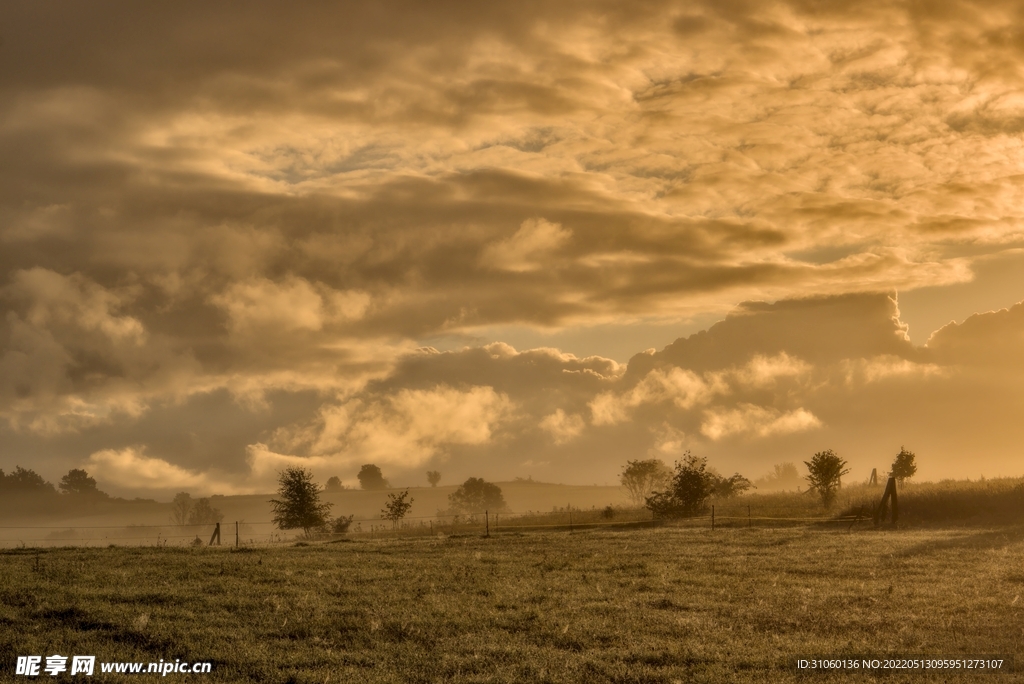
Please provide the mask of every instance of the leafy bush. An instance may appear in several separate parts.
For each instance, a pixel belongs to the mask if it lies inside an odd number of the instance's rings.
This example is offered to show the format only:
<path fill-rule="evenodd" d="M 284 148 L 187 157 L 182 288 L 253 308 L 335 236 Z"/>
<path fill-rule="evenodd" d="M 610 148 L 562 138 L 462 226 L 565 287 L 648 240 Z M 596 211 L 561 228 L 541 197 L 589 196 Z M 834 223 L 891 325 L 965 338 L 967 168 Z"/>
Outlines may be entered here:
<path fill-rule="evenodd" d="M 335 519 L 331 524 L 331 532 L 335 534 L 343 534 L 347 533 L 354 519 L 354 515 L 345 516 L 343 515 Z"/>
<path fill-rule="evenodd" d="M 713 493 L 716 497 L 725 498 L 729 498 L 737 496 L 745 492 L 753 487 L 752 483 L 746 478 L 738 473 L 727 478 L 716 474 L 712 474 L 712 479 Z"/>
<path fill-rule="evenodd" d="M 714 474 L 708 471 L 705 458 L 694 456 L 687 450 L 682 460 L 676 462 L 667 491 L 656 492 L 646 499 L 646 505 L 656 518 L 667 518 L 690 517 L 700 514 L 705 510 L 707 501 L 714 491 Z"/>
<path fill-rule="evenodd" d="M 806 477 L 810 487 L 820 495 L 823 504 L 827 509 L 834 503 L 838 490 L 841 486 L 841 477 L 848 473 L 847 462 L 839 457 L 833 450 L 829 449 L 815 454 L 811 461 L 804 461 L 809 473 Z"/>

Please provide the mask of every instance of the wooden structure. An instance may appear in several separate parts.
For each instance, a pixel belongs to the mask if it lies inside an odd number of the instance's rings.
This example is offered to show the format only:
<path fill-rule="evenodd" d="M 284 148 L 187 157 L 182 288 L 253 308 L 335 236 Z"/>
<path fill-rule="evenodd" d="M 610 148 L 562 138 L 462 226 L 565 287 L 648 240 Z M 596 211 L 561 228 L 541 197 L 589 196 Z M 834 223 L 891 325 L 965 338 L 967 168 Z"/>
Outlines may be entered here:
<path fill-rule="evenodd" d="M 877 528 L 884 520 L 889 509 L 891 509 L 891 522 L 893 526 L 897 525 L 899 513 L 897 489 L 896 484 L 896 478 L 889 477 L 884 491 L 881 500 L 876 508 L 874 515 L 874 523 Z"/>

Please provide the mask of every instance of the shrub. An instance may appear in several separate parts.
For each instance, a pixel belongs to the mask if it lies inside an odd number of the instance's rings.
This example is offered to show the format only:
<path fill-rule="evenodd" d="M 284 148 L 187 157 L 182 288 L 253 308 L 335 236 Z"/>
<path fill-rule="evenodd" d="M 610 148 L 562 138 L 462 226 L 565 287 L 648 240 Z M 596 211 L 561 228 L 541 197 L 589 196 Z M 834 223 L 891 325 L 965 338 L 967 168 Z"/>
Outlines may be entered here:
<path fill-rule="evenodd" d="M 440 481 L 441 477 L 441 472 L 434 470 L 436 471 L 427 471 L 426 475 L 429 483 L 432 487 L 436 487 Z"/>
<path fill-rule="evenodd" d="M 676 462 L 667 491 L 656 492 L 646 499 L 646 505 L 652 512 L 656 518 L 666 518 L 689 517 L 697 515 L 704 511 L 708 499 L 714 491 L 714 474 L 707 471 L 706 458 L 694 456 L 687 450 L 682 460 Z"/>
<path fill-rule="evenodd" d="M 735 472 L 733 476 L 726 478 L 716 474 L 712 474 L 713 495 L 722 498 L 730 498 L 739 495 L 752 488 L 750 480 Z"/>
<path fill-rule="evenodd" d="M 345 516 L 343 515 L 335 519 L 331 524 L 331 532 L 335 534 L 343 534 L 347 533 L 354 519 L 354 515 Z"/>

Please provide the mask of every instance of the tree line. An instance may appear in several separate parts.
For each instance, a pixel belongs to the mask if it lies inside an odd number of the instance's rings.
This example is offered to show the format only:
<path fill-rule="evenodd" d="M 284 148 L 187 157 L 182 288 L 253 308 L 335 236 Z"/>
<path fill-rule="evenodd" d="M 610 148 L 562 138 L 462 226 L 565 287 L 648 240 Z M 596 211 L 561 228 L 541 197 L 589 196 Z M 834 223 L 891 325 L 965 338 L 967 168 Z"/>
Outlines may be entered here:
<path fill-rule="evenodd" d="M 711 498 L 730 498 L 750 490 L 754 485 L 746 478 L 738 473 L 726 478 L 708 466 L 706 459 L 686 451 L 671 471 L 660 459 L 636 460 L 627 461 L 620 474 L 620 481 L 635 505 L 647 507 L 656 518 L 670 518 L 689 517 L 705 513 Z M 818 494 L 825 509 L 832 508 L 842 484 L 842 478 L 850 472 L 846 462 L 832 449 L 816 452 L 809 461 L 804 461 L 808 474 L 802 478 L 807 483 L 809 492 Z M 889 473 L 901 487 L 917 473 L 916 454 L 902 447 L 891 466 Z M 797 475 L 795 465 L 787 463 L 775 465 L 775 471 L 767 477 L 768 481 L 792 483 Z"/>

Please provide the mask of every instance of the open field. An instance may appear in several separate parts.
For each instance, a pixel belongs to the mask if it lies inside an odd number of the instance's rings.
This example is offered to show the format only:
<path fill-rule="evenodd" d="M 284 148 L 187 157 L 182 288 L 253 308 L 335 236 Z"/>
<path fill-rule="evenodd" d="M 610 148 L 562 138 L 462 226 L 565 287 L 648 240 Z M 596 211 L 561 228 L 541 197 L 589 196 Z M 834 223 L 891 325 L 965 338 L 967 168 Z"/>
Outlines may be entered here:
<path fill-rule="evenodd" d="M 666 527 L 648 530 L 564 532 L 355 540 L 341 543 L 247 549 L 118 548 L 14 549 L 0 552 L 0 664 L 11 674 L 17 655 L 92 654 L 100 661 L 209 660 L 214 672 L 188 681 L 347 682 L 659 682 L 870 681 L 871 675 L 798 676 L 792 663 L 797 655 L 1020 654 L 1024 637 L 1024 527 L 998 529 L 866 531 L 808 528 L 771 529 Z M 903 674 L 887 681 L 1010 681 L 1003 675 Z M 125 675 L 98 675 L 91 681 L 121 681 Z"/>

